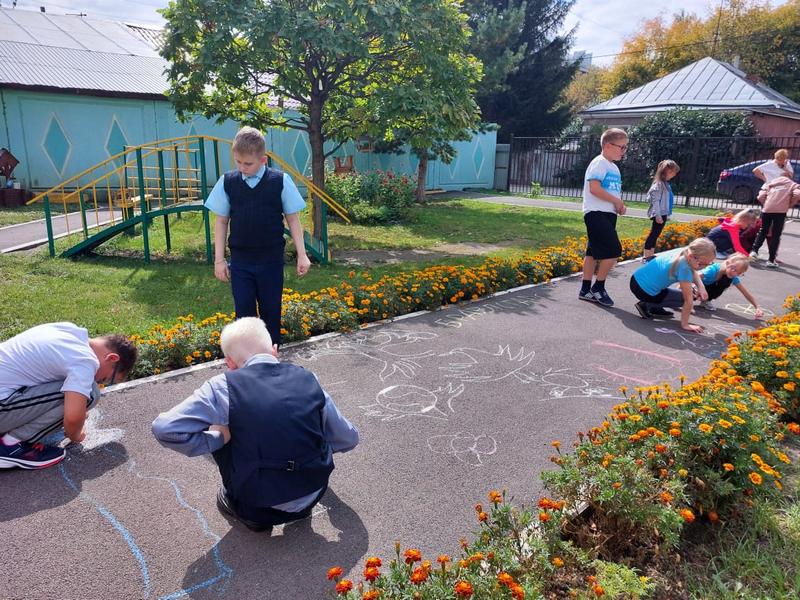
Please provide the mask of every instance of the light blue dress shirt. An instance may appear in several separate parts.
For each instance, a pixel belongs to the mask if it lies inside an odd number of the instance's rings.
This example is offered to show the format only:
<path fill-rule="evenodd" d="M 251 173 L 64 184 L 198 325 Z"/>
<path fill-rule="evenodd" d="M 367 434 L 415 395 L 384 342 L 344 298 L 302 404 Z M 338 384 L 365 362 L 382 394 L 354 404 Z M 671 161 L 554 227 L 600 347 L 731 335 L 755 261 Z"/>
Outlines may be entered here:
<path fill-rule="evenodd" d="M 196 456 L 214 452 L 225 446 L 222 432 L 207 430 L 210 425 L 228 425 L 230 401 L 226 377 L 224 373 L 211 378 L 182 402 L 170 410 L 160 414 L 152 423 L 152 431 L 158 442 L 163 446 L 189 456 Z M 323 390 L 325 401 L 323 413 L 323 429 L 326 440 L 334 453 L 351 451 L 359 442 L 358 430 L 341 414 L 328 393 Z M 300 512 L 312 503 L 321 490 L 317 490 L 308 495 L 272 508 L 288 512 Z M 250 358 L 244 366 L 259 363 L 279 363 L 277 359 L 268 354 L 257 354 Z"/>
<path fill-rule="evenodd" d="M 296 185 L 288 174 L 283 173 L 283 187 L 281 197 L 283 214 L 288 215 L 296 213 L 304 209 L 306 204 Z M 224 176 L 222 176 L 213 187 L 204 205 L 210 211 L 222 217 L 230 217 L 230 200 L 224 189 Z M 259 183 L 266 172 L 266 166 L 262 166 L 256 174 L 248 177 L 242 176 L 246 184 L 252 189 Z"/>

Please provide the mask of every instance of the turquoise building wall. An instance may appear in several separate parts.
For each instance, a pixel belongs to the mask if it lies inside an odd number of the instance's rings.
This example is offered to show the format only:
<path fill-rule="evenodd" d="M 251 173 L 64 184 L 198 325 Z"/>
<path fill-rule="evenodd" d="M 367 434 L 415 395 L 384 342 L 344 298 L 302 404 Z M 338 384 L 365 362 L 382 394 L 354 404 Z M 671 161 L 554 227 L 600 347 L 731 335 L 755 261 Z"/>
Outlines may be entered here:
<path fill-rule="evenodd" d="M 121 151 L 124 145 L 136 145 L 160 139 L 200 134 L 232 139 L 239 125 L 229 120 L 221 124 L 199 117 L 185 123 L 178 122 L 170 103 L 166 101 L 100 97 L 2 89 L 0 93 L 3 122 L 0 131 L 0 145 L 9 149 L 20 162 L 13 174 L 25 189 L 43 191 Z M 429 164 L 426 185 L 428 189 L 460 190 L 466 188 L 491 188 L 493 183 L 496 137 L 495 131 L 475 135 L 471 141 L 455 143 L 458 154 L 449 166 L 436 161 Z M 266 133 L 267 148 L 310 177 L 310 147 L 305 133 L 291 130 L 272 129 Z M 336 156 L 353 155 L 356 169 L 362 171 L 379 169 L 414 175 L 419 162 L 412 154 L 384 155 L 357 152 L 352 142 L 337 150 Z"/>

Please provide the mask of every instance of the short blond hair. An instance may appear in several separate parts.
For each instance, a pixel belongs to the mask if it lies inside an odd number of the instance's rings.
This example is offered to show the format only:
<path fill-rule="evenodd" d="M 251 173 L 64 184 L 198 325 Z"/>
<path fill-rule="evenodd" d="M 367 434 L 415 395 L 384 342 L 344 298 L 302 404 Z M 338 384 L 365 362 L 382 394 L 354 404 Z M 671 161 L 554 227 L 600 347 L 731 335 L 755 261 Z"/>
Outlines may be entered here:
<path fill-rule="evenodd" d="M 690 253 L 695 256 L 713 260 L 716 256 L 716 247 L 711 239 L 706 237 L 702 237 L 694 240 L 677 255 L 670 266 L 669 275 L 674 277 L 680 262 L 686 260 L 686 255 Z"/>
<path fill-rule="evenodd" d="M 245 126 L 238 131 L 234 139 L 232 147 L 232 151 L 238 154 L 253 155 L 260 157 L 264 155 L 266 151 L 266 145 L 262 132 L 253 127 Z"/>
<path fill-rule="evenodd" d="M 272 340 L 264 322 L 258 317 L 243 317 L 230 323 L 223 328 L 220 338 L 220 344 L 224 355 L 229 358 L 239 367 L 243 366 L 255 354 L 272 353 Z"/>
<path fill-rule="evenodd" d="M 774 158 L 777 159 L 788 159 L 789 157 L 789 151 L 786 149 L 778 149 L 774 154 Z"/>
<path fill-rule="evenodd" d="M 761 214 L 760 209 L 756 208 L 746 208 L 736 213 L 733 218 L 733 221 L 740 225 L 744 221 L 749 222 L 751 225 L 757 221 Z"/>
<path fill-rule="evenodd" d="M 602 148 L 606 144 L 615 142 L 623 139 L 627 140 L 629 136 L 627 134 L 624 130 L 617 128 L 609 128 L 602 133 L 600 141 Z"/>

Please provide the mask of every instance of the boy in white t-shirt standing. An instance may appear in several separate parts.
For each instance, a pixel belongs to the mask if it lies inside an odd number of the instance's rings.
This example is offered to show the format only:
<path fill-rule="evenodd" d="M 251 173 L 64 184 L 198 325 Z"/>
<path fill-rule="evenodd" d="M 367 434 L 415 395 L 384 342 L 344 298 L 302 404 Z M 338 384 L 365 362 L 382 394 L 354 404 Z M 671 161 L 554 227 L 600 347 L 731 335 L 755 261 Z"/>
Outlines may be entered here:
<path fill-rule="evenodd" d="M 606 277 L 623 252 L 616 230 L 617 215 L 625 215 L 626 208 L 621 198 L 621 177 L 619 169 L 613 162 L 621 160 L 627 149 L 628 137 L 624 130 L 613 128 L 605 131 L 601 137 L 601 154 L 592 160 L 586 170 L 583 193 L 583 212 L 588 240 L 583 266 L 583 278 L 579 299 L 598 303 L 610 307 L 615 305 L 605 288 Z"/>
<path fill-rule="evenodd" d="M 85 438 L 84 425 L 88 411 L 99 397 L 98 383 L 115 383 L 123 379 L 132 368 L 137 358 L 137 349 L 132 341 L 121 335 L 90 338 L 87 331 L 67 321 L 36 326 L 0 343 L 0 468 L 40 469 L 54 465 L 65 457 L 65 449 L 58 447 L 46 446 L 39 441 L 63 426 L 65 436 L 77 444 Z"/>

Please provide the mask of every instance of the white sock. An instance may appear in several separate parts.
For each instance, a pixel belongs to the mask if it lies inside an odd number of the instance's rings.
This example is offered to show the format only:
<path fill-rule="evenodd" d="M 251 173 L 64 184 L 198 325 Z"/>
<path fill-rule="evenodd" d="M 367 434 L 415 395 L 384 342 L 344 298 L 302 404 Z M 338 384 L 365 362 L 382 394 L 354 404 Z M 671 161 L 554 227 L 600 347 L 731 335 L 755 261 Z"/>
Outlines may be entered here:
<path fill-rule="evenodd" d="M 5 445 L 9 446 L 17 444 L 22 440 L 20 440 L 14 437 L 9 434 L 4 434 L 0 440 L 0 441 Z"/>

